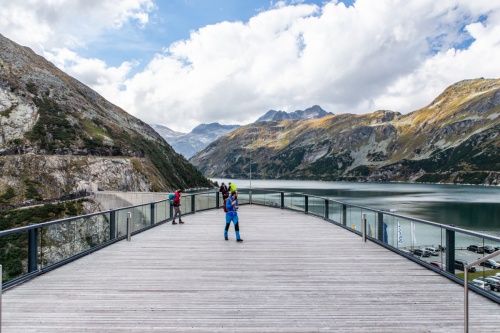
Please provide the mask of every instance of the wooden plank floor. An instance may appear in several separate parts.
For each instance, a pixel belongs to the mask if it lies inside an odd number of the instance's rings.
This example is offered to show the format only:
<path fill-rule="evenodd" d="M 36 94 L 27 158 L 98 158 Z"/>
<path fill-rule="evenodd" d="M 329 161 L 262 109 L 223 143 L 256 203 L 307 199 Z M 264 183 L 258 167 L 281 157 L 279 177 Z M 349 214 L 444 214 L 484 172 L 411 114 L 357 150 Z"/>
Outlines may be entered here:
<path fill-rule="evenodd" d="M 223 239 L 224 214 L 222 210 L 202 212 L 185 217 L 185 225 L 166 224 L 134 236 L 131 242 L 123 241 L 4 292 L 2 308 L 3 332 L 292 332 L 463 332 L 463 288 L 447 279 L 371 242 L 363 243 L 360 237 L 318 218 L 298 213 L 253 205 L 240 207 L 241 233 L 245 243 L 236 243 L 232 225 L 229 242 Z M 498 332 L 500 325 L 499 305 L 471 292 L 470 297 L 470 332 Z"/>

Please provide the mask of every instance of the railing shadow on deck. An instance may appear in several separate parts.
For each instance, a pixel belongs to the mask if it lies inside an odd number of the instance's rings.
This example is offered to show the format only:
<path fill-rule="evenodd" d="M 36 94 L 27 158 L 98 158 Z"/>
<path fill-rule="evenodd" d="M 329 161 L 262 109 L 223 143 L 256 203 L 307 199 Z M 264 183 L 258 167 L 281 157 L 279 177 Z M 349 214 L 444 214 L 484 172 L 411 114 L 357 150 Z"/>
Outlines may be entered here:
<path fill-rule="evenodd" d="M 302 193 L 277 191 L 262 189 L 240 189 L 238 195 L 239 205 L 253 204 L 296 211 L 320 217 L 329 222 L 362 236 L 362 219 L 366 217 L 366 239 L 378 244 L 446 277 L 463 286 L 463 273 L 455 273 L 459 268 L 464 269 L 460 264 L 466 258 L 470 262 L 475 261 L 470 251 L 463 250 L 473 244 L 483 249 L 500 248 L 500 238 L 415 218 L 399 215 L 395 213 L 350 204 L 322 197 Z M 0 232 L 0 246 L 3 270 L 3 280 L 2 289 L 7 289 L 109 245 L 127 238 L 127 214 L 132 213 L 132 235 L 136 234 L 170 221 L 173 216 L 173 210 L 166 197 L 165 200 L 32 225 Z M 183 214 L 193 214 L 199 211 L 220 208 L 223 202 L 220 192 L 215 191 L 183 194 L 181 201 Z M 492 290 L 483 289 L 474 284 L 477 280 L 467 285 L 470 289 L 500 304 L 500 296 Z M 482 266 L 482 276 L 496 272 L 500 275 L 500 270 L 490 270 Z M 431 254 L 424 252 L 425 248 L 434 248 Z M 469 263 L 465 260 L 464 267 Z"/>

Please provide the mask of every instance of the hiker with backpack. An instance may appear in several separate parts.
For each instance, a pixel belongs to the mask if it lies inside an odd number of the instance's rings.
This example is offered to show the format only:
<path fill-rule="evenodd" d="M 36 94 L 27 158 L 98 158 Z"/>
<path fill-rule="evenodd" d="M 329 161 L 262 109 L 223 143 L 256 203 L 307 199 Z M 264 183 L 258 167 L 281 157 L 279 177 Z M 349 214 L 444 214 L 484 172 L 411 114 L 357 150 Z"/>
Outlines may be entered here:
<path fill-rule="evenodd" d="M 172 224 L 177 224 L 175 221 L 175 220 L 178 214 L 179 217 L 179 223 L 182 224 L 184 223 L 181 218 L 181 211 L 180 207 L 181 205 L 180 200 L 182 192 L 181 188 L 180 190 L 179 188 L 174 194 L 173 202 L 172 204 L 174 208 L 175 214 L 174 213 Z"/>
<path fill-rule="evenodd" d="M 229 193 L 232 193 L 233 191 L 237 191 L 236 185 L 233 183 L 229 182 Z"/>
<path fill-rule="evenodd" d="M 223 181 L 219 190 L 222 194 L 223 200 L 223 208 L 226 213 L 226 209 L 225 207 L 226 201 L 229 196 L 229 192 L 228 188 L 225 184 Z"/>
<path fill-rule="evenodd" d="M 237 191 L 232 191 L 231 194 L 226 201 L 225 209 L 227 210 L 226 215 L 226 223 L 224 233 L 225 240 L 228 240 L 228 232 L 231 222 L 233 222 L 236 236 L 236 242 L 243 242 L 243 239 L 240 238 L 239 229 L 239 221 L 237 212 L 238 206 L 237 195 Z"/>

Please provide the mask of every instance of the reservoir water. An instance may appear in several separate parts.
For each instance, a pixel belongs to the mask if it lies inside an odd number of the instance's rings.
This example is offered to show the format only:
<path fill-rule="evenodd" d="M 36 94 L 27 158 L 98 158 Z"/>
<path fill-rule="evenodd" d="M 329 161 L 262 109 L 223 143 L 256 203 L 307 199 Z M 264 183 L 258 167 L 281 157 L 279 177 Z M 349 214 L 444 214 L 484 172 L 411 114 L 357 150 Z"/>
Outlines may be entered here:
<path fill-rule="evenodd" d="M 500 237 L 500 187 L 475 186 L 401 183 L 361 183 L 277 180 L 251 180 L 251 188 L 278 190 L 288 192 L 300 192 L 329 198 L 348 203 L 381 210 L 387 210 L 396 209 L 398 214 L 454 226 Z M 213 179 L 219 183 L 233 181 L 240 188 L 250 188 L 250 180 Z"/>

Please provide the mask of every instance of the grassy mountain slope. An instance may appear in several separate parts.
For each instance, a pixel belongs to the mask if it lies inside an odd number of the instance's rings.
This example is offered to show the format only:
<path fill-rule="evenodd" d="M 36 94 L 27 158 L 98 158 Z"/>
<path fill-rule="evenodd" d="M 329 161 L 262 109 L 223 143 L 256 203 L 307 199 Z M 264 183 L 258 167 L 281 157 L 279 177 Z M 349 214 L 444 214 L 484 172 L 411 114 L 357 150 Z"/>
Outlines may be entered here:
<path fill-rule="evenodd" d="M 252 164 L 252 177 L 259 178 L 336 180 L 450 182 L 481 184 L 498 184 L 500 180 L 500 139 L 499 135 L 500 117 L 500 80 L 477 79 L 461 81 L 448 88 L 428 106 L 405 115 L 395 112 L 383 110 L 363 115 L 342 114 L 329 116 L 319 119 L 272 122 L 247 125 L 218 140 L 189 160 L 204 174 L 211 177 L 247 178 Z"/>

